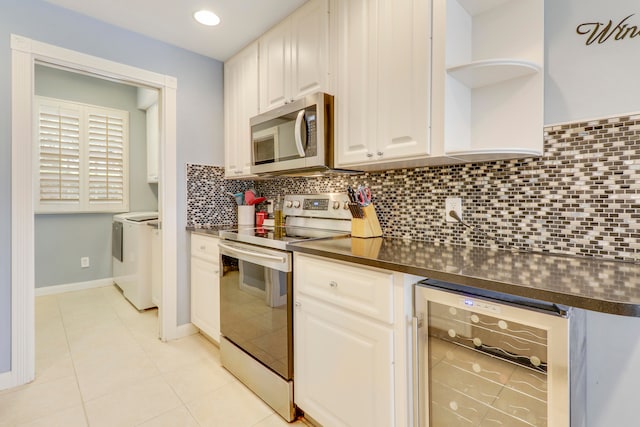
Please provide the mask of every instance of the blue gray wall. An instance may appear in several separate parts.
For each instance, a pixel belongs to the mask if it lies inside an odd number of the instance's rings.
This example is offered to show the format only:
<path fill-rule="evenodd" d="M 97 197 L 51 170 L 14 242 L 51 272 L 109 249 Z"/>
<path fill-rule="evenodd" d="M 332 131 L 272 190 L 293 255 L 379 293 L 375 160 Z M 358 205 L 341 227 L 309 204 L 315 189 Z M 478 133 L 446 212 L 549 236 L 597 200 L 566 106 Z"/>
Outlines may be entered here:
<path fill-rule="evenodd" d="M 11 340 L 10 330 L 11 314 L 11 129 L 11 63 L 10 34 L 14 34 L 167 75 L 175 76 L 178 82 L 177 99 L 177 136 L 178 152 L 175 160 L 178 172 L 177 181 L 185 183 L 185 164 L 202 162 L 217 165 L 223 165 L 223 110 L 222 63 L 60 8 L 39 0 L 1 0 L 0 5 L 0 373 L 10 370 Z M 190 322 L 187 258 L 187 231 L 178 235 L 178 324 Z M 176 197 L 178 201 L 176 208 L 178 224 L 186 224 L 186 186 L 178 184 Z"/>
<path fill-rule="evenodd" d="M 92 214 L 71 214 L 35 215 L 35 287 L 40 287 L 89 281 L 111 277 L 111 232 L 112 214 L 90 213 Z M 129 113 L 130 211 L 156 211 L 158 206 L 157 193 L 157 184 L 148 184 L 146 170 L 146 117 L 145 112 L 137 108 L 137 91 L 136 87 L 49 67 L 37 65 L 35 72 L 35 94 L 48 97 L 128 111 Z M 80 258 L 85 256 L 90 257 L 90 268 L 80 268 Z"/>
<path fill-rule="evenodd" d="M 640 111 L 640 85 L 636 84 L 639 61 L 638 50 L 639 46 L 638 37 L 615 40 L 614 34 L 601 43 L 586 44 L 588 35 L 581 35 L 576 32 L 579 25 L 587 23 L 602 23 L 600 30 L 611 20 L 612 31 L 619 22 L 629 15 L 635 14 L 626 22 L 629 26 L 640 26 L 640 9 L 636 0 L 599 1 L 595 0 L 546 0 L 545 5 L 545 124 L 561 123 Z M 587 25 L 582 27 L 582 32 L 592 27 Z"/>

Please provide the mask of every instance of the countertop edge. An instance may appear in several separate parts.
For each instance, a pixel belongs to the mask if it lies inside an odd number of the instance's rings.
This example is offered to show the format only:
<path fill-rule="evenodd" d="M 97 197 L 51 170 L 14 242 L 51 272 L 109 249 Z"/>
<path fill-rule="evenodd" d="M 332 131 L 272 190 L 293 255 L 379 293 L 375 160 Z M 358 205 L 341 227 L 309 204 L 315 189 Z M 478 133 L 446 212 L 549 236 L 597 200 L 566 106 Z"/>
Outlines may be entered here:
<path fill-rule="evenodd" d="M 236 229 L 238 225 L 234 224 L 221 224 L 219 225 L 197 226 L 186 226 L 185 228 L 187 232 L 204 235 L 219 237 L 219 231 Z"/>
<path fill-rule="evenodd" d="M 287 248 L 295 252 L 318 256 L 393 271 L 450 282 L 466 286 L 498 292 L 521 297 L 531 298 L 571 307 L 609 314 L 630 317 L 640 317 L 640 304 L 610 301 L 563 293 L 531 287 L 527 287 L 516 284 L 496 281 L 465 275 L 435 270 L 379 260 L 320 249 L 306 247 L 302 245 L 290 244 Z"/>

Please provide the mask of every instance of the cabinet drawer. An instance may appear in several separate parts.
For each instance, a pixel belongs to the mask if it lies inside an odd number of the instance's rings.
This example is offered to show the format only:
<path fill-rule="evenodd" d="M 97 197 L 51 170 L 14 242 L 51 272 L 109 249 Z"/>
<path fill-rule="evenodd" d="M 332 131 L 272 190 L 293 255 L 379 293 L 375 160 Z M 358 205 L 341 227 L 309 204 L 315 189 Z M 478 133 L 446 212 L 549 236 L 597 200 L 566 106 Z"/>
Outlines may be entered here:
<path fill-rule="evenodd" d="M 362 267 L 337 261 L 299 255 L 295 255 L 294 280 L 294 288 L 296 292 L 309 295 L 316 298 L 387 323 L 393 323 L 393 274 L 389 272 Z"/>
<path fill-rule="evenodd" d="M 219 239 L 215 237 L 192 233 L 191 236 L 191 256 L 197 257 L 214 262 L 218 263 L 219 255 L 218 241 Z"/>

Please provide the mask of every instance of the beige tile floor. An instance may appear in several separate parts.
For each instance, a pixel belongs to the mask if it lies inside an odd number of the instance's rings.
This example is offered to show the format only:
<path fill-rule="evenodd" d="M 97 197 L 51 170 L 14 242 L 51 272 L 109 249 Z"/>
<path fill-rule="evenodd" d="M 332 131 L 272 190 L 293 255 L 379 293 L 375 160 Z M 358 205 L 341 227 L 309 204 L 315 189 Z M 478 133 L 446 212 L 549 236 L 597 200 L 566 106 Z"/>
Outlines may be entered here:
<path fill-rule="evenodd" d="M 157 310 L 151 310 L 140 313 L 129 304 L 114 286 L 40 297 L 36 297 L 36 379 L 28 385 L 0 392 L 0 427 L 15 426 L 45 426 L 49 427 L 104 426 L 186 427 L 193 426 L 255 427 L 304 426 L 302 420 L 289 425 L 221 366 L 217 347 L 198 334 L 166 343 L 157 340 Z"/>

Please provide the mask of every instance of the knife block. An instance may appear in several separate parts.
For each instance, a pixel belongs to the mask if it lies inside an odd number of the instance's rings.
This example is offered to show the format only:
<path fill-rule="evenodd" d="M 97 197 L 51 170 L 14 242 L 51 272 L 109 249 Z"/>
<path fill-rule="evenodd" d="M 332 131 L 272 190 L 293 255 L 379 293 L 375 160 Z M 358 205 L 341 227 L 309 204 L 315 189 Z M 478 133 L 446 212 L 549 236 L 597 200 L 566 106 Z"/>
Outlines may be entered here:
<path fill-rule="evenodd" d="M 376 213 L 375 208 L 373 204 L 370 204 L 361 208 L 364 214 L 364 218 L 352 218 L 351 223 L 351 236 L 354 237 L 365 238 L 378 237 L 382 236 L 382 231 Z"/>

